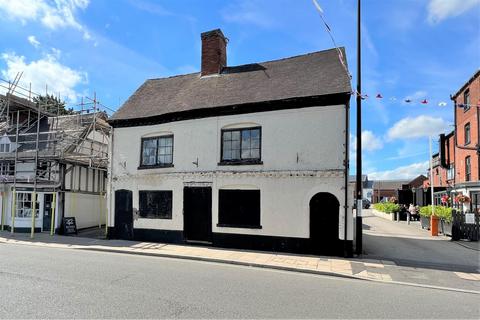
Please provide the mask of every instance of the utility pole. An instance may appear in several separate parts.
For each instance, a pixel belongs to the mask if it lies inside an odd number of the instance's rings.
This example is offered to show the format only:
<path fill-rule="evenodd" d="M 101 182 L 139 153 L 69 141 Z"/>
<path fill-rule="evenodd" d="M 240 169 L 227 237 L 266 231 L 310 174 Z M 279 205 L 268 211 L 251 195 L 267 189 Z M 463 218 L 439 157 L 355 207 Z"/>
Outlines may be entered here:
<path fill-rule="evenodd" d="M 361 0 L 358 0 L 357 9 L 357 92 L 356 96 L 357 112 L 356 134 L 357 136 L 356 163 L 356 235 L 356 253 L 360 255 L 362 252 L 363 232 L 362 223 L 362 204 L 363 196 L 362 173 L 362 142 L 361 135 L 362 131 L 361 118 L 361 92 L 362 94 L 361 85 Z"/>

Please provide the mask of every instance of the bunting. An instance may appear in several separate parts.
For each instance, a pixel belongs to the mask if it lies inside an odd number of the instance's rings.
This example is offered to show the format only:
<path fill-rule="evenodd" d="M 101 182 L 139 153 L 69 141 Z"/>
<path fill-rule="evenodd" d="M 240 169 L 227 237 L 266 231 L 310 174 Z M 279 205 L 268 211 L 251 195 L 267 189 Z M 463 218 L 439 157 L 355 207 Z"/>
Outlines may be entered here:
<path fill-rule="evenodd" d="M 416 99 L 406 98 L 402 100 L 402 101 L 407 104 L 412 104 L 419 103 L 424 105 L 431 104 L 432 99 L 423 98 L 421 99 Z M 462 108 L 479 107 L 480 109 L 480 98 L 477 104 L 464 104 L 460 103 L 456 105 L 457 107 Z M 351 93 L 351 95 L 360 96 L 362 100 L 366 100 L 370 98 L 368 94 L 361 94 L 355 91 Z M 374 97 L 379 100 L 385 99 L 384 95 L 382 93 L 378 92 Z M 444 101 L 440 101 L 437 105 L 440 107 L 445 107 L 449 104 L 448 103 Z M 395 101 L 399 100 L 394 96 L 389 98 L 390 101 Z M 435 101 L 435 99 L 432 100 Z"/>
<path fill-rule="evenodd" d="M 326 21 L 324 15 L 324 11 L 320 5 L 317 0 L 312 0 L 314 6 L 318 12 L 326 30 L 329 35 L 334 46 L 338 53 L 338 57 L 347 74 L 348 74 L 351 80 L 352 77 L 345 63 L 345 58 L 342 52 L 338 46 L 333 35 L 332 30 Z M 407 104 L 413 104 L 417 102 L 421 104 L 425 105 L 429 104 L 430 100 L 425 97 L 422 99 L 413 99 L 408 97 L 403 99 L 403 102 Z M 480 107 L 480 98 L 477 104 L 457 104 L 456 106 L 460 108 Z M 363 100 L 369 99 L 369 94 L 363 94 L 357 91 L 351 93 L 351 95 L 358 96 Z M 378 92 L 375 96 L 376 99 L 384 99 L 384 95 L 382 93 Z M 447 102 L 441 100 L 438 104 L 439 107 L 447 107 Z M 392 101 L 397 101 L 397 97 L 390 97 L 389 100 Z M 435 101 L 435 99 L 432 100 Z"/>

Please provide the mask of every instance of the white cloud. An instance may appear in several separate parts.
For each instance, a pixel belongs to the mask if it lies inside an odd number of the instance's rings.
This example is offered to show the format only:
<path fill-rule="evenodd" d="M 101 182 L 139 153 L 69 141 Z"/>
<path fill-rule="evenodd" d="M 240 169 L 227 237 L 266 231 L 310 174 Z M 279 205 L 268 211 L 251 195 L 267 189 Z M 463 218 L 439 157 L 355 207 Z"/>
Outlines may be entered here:
<path fill-rule="evenodd" d="M 420 115 L 420 116 L 413 118 L 410 117 L 404 118 L 397 122 L 388 130 L 387 134 L 387 138 L 391 140 L 396 139 L 408 139 L 424 137 L 434 136 L 445 131 L 449 128 L 449 124 L 443 119 L 424 115 Z"/>
<path fill-rule="evenodd" d="M 363 151 L 374 151 L 383 148 L 383 144 L 382 139 L 376 136 L 373 132 L 368 130 L 364 130 L 363 132 L 362 130 L 362 147 Z M 350 158 L 352 158 L 352 154 L 355 154 L 356 150 L 356 143 L 357 143 L 356 139 L 356 135 L 354 135 L 350 134 Z"/>
<path fill-rule="evenodd" d="M 141 0 L 130 0 L 129 3 L 136 8 L 143 11 L 160 16 L 165 16 L 172 15 L 172 13 L 164 8 L 164 7 L 157 3 L 153 3 Z"/>
<path fill-rule="evenodd" d="M 45 85 L 47 85 L 49 93 L 60 94 L 62 98 L 74 102 L 78 95 L 75 90 L 75 87 L 88 82 L 88 73 L 75 70 L 60 63 L 57 56 L 53 54 L 49 54 L 36 61 L 27 62 L 24 56 L 20 56 L 13 53 L 3 53 L 1 57 L 5 62 L 7 69 L 1 71 L 2 77 L 8 79 L 14 79 L 17 73 L 23 71 L 23 75 L 20 82 L 21 86 L 28 88 L 31 82 L 32 91 L 39 93 L 45 93 Z"/>
<path fill-rule="evenodd" d="M 40 42 L 38 41 L 34 35 L 29 35 L 27 39 L 30 44 L 36 48 L 38 48 L 40 46 Z"/>
<path fill-rule="evenodd" d="M 7 17 L 16 20 L 20 20 L 24 25 L 29 21 L 38 21 L 48 28 L 54 30 L 60 28 L 71 27 L 83 32 L 84 38 L 88 39 L 90 36 L 85 27 L 80 24 L 75 16 L 77 11 L 86 9 L 89 3 L 89 0 L 56 0 L 53 2 L 46 0 L 0 0 L 0 11 L 3 11 Z"/>
<path fill-rule="evenodd" d="M 458 16 L 464 13 L 475 6 L 480 4 L 480 0 L 430 0 L 427 10 L 428 10 L 428 21 L 433 24 L 441 21 L 450 17 Z"/>
<path fill-rule="evenodd" d="M 362 132 L 362 147 L 364 150 L 371 151 L 377 150 L 382 148 L 383 147 L 383 143 L 381 139 L 373 134 L 373 132 L 366 130 Z"/>
<path fill-rule="evenodd" d="M 373 172 L 368 173 L 368 178 L 374 180 L 382 180 L 403 179 L 407 180 L 412 179 L 422 174 L 425 175 L 427 171 L 429 165 L 429 161 L 424 162 L 414 163 L 409 165 L 397 167 L 397 168 L 390 170 L 383 171 Z"/>
<path fill-rule="evenodd" d="M 269 16 L 264 13 L 260 8 L 259 4 L 252 1 L 244 1 L 237 5 L 233 5 L 229 6 L 222 11 L 222 17 L 226 22 L 230 22 L 244 24 L 250 24 L 265 28 L 272 27 L 275 23 L 273 19 Z"/>

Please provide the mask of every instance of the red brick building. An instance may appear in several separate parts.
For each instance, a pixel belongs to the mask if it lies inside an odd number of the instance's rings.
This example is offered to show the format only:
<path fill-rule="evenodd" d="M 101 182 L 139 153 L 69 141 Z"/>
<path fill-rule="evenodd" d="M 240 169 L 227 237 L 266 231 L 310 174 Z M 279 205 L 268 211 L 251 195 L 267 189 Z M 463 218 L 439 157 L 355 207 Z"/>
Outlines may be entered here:
<path fill-rule="evenodd" d="M 480 179 L 480 172 L 478 148 L 480 147 L 479 140 L 480 96 L 480 70 L 475 73 L 475 75 L 465 83 L 459 91 L 452 96 L 455 106 L 455 116 L 456 138 L 455 159 L 454 161 L 456 165 L 455 184 L 462 184 L 472 182 L 478 182 Z"/>
<path fill-rule="evenodd" d="M 440 153 L 435 153 L 432 157 L 433 177 L 433 181 L 434 187 L 443 187 L 450 188 L 454 187 L 455 183 L 455 131 L 453 131 L 448 134 L 440 136 L 439 144 L 441 150 L 443 144 L 443 152 L 445 155 L 444 159 L 444 163 L 441 163 Z M 427 178 L 423 183 L 423 187 L 426 188 L 430 187 L 430 168 L 428 171 Z"/>
<path fill-rule="evenodd" d="M 447 135 L 440 135 L 440 142 L 439 153 L 432 155 L 433 165 L 433 181 L 434 187 L 447 187 L 446 192 L 450 192 L 452 196 L 459 194 L 467 195 L 472 201 L 464 206 L 464 210 L 480 211 L 480 143 L 479 139 L 480 133 L 480 70 L 478 70 L 451 98 L 454 103 L 454 112 L 455 130 Z M 437 204 L 440 200 L 441 193 L 435 193 Z M 430 181 L 426 180 L 423 185 L 425 187 L 430 187 Z"/>

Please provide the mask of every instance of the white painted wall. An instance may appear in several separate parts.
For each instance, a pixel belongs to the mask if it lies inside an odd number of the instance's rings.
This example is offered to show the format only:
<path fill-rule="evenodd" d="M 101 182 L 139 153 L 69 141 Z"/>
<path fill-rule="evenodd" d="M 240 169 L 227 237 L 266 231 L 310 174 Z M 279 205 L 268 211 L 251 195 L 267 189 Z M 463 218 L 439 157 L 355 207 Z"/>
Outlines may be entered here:
<path fill-rule="evenodd" d="M 81 193 L 65 192 L 65 217 L 75 217 L 78 229 L 98 226 L 105 223 L 106 217 L 106 201 L 104 197 L 99 195 Z"/>
<path fill-rule="evenodd" d="M 121 128 L 115 128 L 112 158 L 112 196 L 116 190 L 123 189 L 133 190 L 133 206 L 138 208 L 138 190 L 173 190 L 172 220 L 156 219 L 140 219 L 134 222 L 135 228 L 183 230 L 183 187 L 190 182 L 210 183 L 212 187 L 212 231 L 220 232 L 297 237 L 309 238 L 309 200 L 318 192 L 329 192 L 335 195 L 340 203 L 339 222 L 340 226 L 339 235 L 343 240 L 344 205 L 345 114 L 345 106 L 330 106 L 266 112 L 188 120 L 148 126 Z M 261 189 L 261 221 L 262 229 L 220 228 L 216 226 L 218 219 L 218 190 L 224 188 Z M 262 165 L 228 166 L 220 166 L 221 128 L 244 127 L 262 126 Z M 174 134 L 174 167 L 168 168 L 139 170 L 142 137 L 157 136 L 164 134 Z M 349 213 L 348 239 L 353 239 L 351 209 Z M 114 225 L 114 211 L 112 206 L 109 217 L 109 227 Z M 108 201 L 111 206 L 114 202 L 113 195 Z M 199 166 L 192 164 L 198 159 Z"/>

